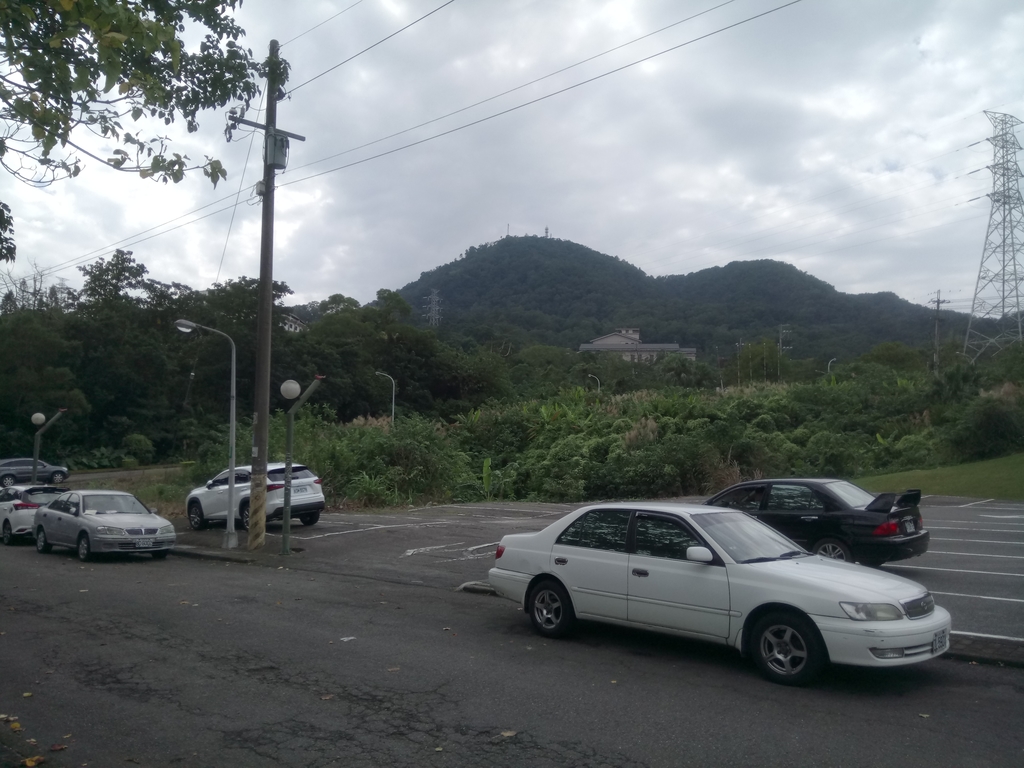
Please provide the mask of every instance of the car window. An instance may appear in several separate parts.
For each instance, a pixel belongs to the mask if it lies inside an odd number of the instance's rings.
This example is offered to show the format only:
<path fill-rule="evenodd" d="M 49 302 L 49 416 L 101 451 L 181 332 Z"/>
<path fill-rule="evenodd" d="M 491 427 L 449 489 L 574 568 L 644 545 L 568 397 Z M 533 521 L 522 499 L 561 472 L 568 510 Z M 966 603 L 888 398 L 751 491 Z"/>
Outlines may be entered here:
<path fill-rule="evenodd" d="M 292 479 L 309 479 L 317 476 L 305 466 L 298 465 L 292 467 Z M 278 482 L 283 482 L 285 475 L 285 468 L 269 470 L 268 474 L 268 478 Z"/>
<path fill-rule="evenodd" d="M 740 563 L 763 558 L 771 559 L 803 552 L 795 543 L 773 529 L 746 514 L 732 511 L 694 516 L 694 522 L 704 533 L 722 548 L 734 559 Z"/>
<path fill-rule="evenodd" d="M 724 507 L 752 512 L 759 510 L 767 486 L 761 485 L 755 486 L 745 486 L 726 493 L 713 502 L 713 506 Z"/>
<path fill-rule="evenodd" d="M 639 555 L 686 560 L 686 549 L 691 546 L 702 546 L 701 542 L 681 524 L 664 518 L 638 514 L 635 535 L 635 552 Z"/>
<path fill-rule="evenodd" d="M 631 514 L 631 510 L 608 509 L 610 510 L 593 510 L 577 520 L 560 536 L 556 543 L 562 543 L 586 548 L 625 552 L 628 527 Z"/>
<path fill-rule="evenodd" d="M 228 481 L 229 475 L 228 471 L 224 471 L 216 476 L 211 481 L 212 485 L 217 486 L 227 485 Z"/>
<path fill-rule="evenodd" d="M 31 502 L 42 505 L 46 504 L 54 499 L 58 498 L 62 491 L 55 489 L 40 488 L 28 490 L 22 494 L 22 498 L 26 500 L 31 499 Z"/>
<path fill-rule="evenodd" d="M 115 514 L 149 514 L 149 510 L 133 496 L 129 495 L 101 494 L 88 494 L 85 500 L 85 514 L 90 515 Z"/>
<path fill-rule="evenodd" d="M 31 459 L 19 459 L 13 461 L 9 463 L 9 466 L 16 467 L 30 467 L 33 462 Z M 41 466 L 43 462 L 40 461 Z"/>
<path fill-rule="evenodd" d="M 822 510 L 823 504 L 811 488 L 802 485 L 774 484 L 771 489 L 766 507 L 767 511 L 793 511 Z"/>
<path fill-rule="evenodd" d="M 0 493 L 0 502 L 9 501 L 15 497 L 15 492 L 10 489 L 3 489 Z"/>
<path fill-rule="evenodd" d="M 875 499 L 875 495 L 853 484 L 846 481 L 838 481 L 827 484 L 827 488 L 852 507 L 859 508 L 865 507 Z"/>

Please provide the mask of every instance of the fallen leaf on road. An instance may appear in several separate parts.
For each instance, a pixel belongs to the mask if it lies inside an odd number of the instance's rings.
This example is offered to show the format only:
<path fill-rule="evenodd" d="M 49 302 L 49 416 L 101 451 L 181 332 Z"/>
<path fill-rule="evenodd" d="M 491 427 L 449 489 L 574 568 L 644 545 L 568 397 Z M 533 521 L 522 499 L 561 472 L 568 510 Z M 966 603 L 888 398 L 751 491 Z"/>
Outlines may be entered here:
<path fill-rule="evenodd" d="M 50 747 L 50 751 L 53 752 L 65 750 L 67 749 L 67 746 L 63 744 L 54 744 Z"/>
<path fill-rule="evenodd" d="M 84 593 L 90 591 L 87 589 L 83 589 L 79 590 L 80 593 Z"/>
<path fill-rule="evenodd" d="M 513 730 L 506 730 L 501 732 L 501 736 L 506 737 L 506 738 L 514 736 L 517 732 Z"/>
<path fill-rule="evenodd" d="M 24 730 L 19 722 L 12 722 L 9 727 L 12 731 L 17 732 Z"/>
<path fill-rule="evenodd" d="M 28 698 L 32 697 L 33 694 L 30 692 L 26 692 L 22 694 L 23 696 L 23 698 Z"/>
<path fill-rule="evenodd" d="M 443 748 L 441 747 L 437 747 L 436 746 L 435 751 L 439 752 L 443 751 Z"/>
<path fill-rule="evenodd" d="M 45 762 L 45 758 L 41 756 L 36 756 L 28 758 L 21 761 L 20 765 L 28 768 L 32 768 L 41 764 Z"/>
<path fill-rule="evenodd" d="M 348 642 L 356 639 L 356 637 L 354 636 L 349 637 L 340 638 L 342 642 Z"/>
<path fill-rule="evenodd" d="M 927 718 L 931 716 L 928 714 L 919 714 L 919 717 L 923 718 Z"/>
<path fill-rule="evenodd" d="M 400 667 L 393 667 L 387 669 L 388 672 L 392 672 L 399 671 L 400 669 Z"/>
<path fill-rule="evenodd" d="M 443 626 L 442 631 L 450 631 L 450 627 L 444 627 Z"/>
<path fill-rule="evenodd" d="M 72 734 L 69 733 L 62 738 L 67 739 L 71 738 Z"/>
<path fill-rule="evenodd" d="M 37 746 L 38 743 L 36 739 L 32 738 L 26 740 L 27 743 L 33 746 Z"/>
<path fill-rule="evenodd" d="M 183 600 L 179 601 L 179 604 L 184 605 L 189 605 L 190 603 L 190 601 L 186 600 Z"/>
<path fill-rule="evenodd" d="M 321 700 L 330 700 L 334 698 L 334 694 L 326 694 L 321 696 Z"/>

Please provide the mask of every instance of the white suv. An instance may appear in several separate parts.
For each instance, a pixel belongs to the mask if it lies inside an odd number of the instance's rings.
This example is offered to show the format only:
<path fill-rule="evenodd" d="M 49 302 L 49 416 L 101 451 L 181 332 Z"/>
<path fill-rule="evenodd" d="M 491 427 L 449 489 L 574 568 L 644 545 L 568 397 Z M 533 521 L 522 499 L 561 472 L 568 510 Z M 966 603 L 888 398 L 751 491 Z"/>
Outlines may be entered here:
<path fill-rule="evenodd" d="M 210 520 L 227 520 L 227 497 L 229 473 L 226 469 L 203 486 L 191 491 L 187 499 L 187 513 L 190 527 L 195 530 L 203 529 Z M 325 499 L 322 491 L 320 478 L 302 464 L 292 464 L 291 517 L 299 519 L 305 525 L 315 525 L 325 507 Z M 283 517 L 285 464 L 272 462 L 268 466 L 266 514 L 267 522 Z M 248 530 L 251 486 L 251 466 L 242 466 L 235 469 L 234 504 L 237 518 Z"/>

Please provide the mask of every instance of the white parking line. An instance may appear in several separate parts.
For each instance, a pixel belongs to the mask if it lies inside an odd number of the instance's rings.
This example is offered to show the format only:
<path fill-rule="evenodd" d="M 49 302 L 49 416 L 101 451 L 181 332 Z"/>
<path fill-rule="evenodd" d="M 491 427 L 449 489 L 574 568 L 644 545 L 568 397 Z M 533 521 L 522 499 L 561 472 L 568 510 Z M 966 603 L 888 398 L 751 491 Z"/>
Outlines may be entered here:
<path fill-rule="evenodd" d="M 392 525 L 379 525 L 343 531 L 322 534 L 310 536 L 300 536 L 292 535 L 291 538 L 301 540 L 309 540 L 341 535 L 387 529 L 411 527 L 442 526 L 449 525 L 449 521 L 437 521 L 432 522 Z"/>
<path fill-rule="evenodd" d="M 974 506 L 978 504 L 983 504 L 988 502 L 995 501 L 994 497 L 989 499 L 987 499 L 966 504 L 962 505 L 957 505 L 961 508 L 965 508 Z"/>
<path fill-rule="evenodd" d="M 1000 515 L 982 514 L 978 516 L 981 517 L 999 519 L 1024 519 L 1024 515 L 1020 514 L 1008 515 Z"/>
<path fill-rule="evenodd" d="M 1024 523 L 1006 522 L 998 522 L 986 520 L 987 521 L 971 520 L 948 520 L 942 519 L 937 522 L 944 523 L 969 524 L 998 524 L 1006 526 L 1020 526 L 1024 527 Z"/>
<path fill-rule="evenodd" d="M 882 567 L 886 568 L 909 569 L 926 570 L 947 572 L 962 573 L 1016 577 L 1024 577 L 1024 573 L 1012 573 L 994 572 L 974 570 L 920 566 L 900 565 L 887 563 Z"/>
<path fill-rule="evenodd" d="M 1024 531 L 1019 530 L 1007 529 L 970 528 L 964 528 L 945 526 L 926 526 L 930 530 L 956 530 L 980 532 L 1020 533 L 1024 533 Z M 961 521 L 951 521 L 954 522 L 963 522 Z"/>
<path fill-rule="evenodd" d="M 416 548 L 408 550 L 402 555 L 399 557 L 407 557 L 412 555 L 430 551 L 439 550 L 457 546 L 464 544 L 464 542 L 456 542 L 456 543 L 420 548 Z"/>
<path fill-rule="evenodd" d="M 928 554 L 960 555 L 965 556 L 978 557 L 1002 558 L 1007 559 L 1024 559 L 1024 556 L 1018 555 L 983 554 L 979 553 L 953 552 L 928 550 Z"/>
<path fill-rule="evenodd" d="M 948 538 L 932 537 L 931 541 L 963 542 L 966 543 L 984 543 L 1002 545 L 1024 545 L 1024 541 L 1009 541 L 987 540 L 978 540 L 963 538 Z"/>
<path fill-rule="evenodd" d="M 930 593 L 934 595 L 953 596 L 977 599 L 981 599 L 1020 603 L 1024 603 L 1024 599 L 1010 598 L 991 596 L 985 596 L 956 593 L 938 592 L 934 591 Z"/>
<path fill-rule="evenodd" d="M 961 631 L 955 631 L 951 630 L 951 634 L 989 639 L 994 639 L 1020 642 L 1024 642 L 1024 638 L 1020 638 L 1007 636 L 986 634 Z"/>

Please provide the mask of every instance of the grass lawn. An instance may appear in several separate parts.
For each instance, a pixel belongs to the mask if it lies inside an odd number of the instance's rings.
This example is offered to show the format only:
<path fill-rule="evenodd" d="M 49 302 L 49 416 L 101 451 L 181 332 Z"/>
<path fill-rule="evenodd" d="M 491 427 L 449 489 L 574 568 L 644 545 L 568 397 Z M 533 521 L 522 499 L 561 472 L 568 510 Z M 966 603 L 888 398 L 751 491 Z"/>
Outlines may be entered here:
<path fill-rule="evenodd" d="M 855 482 L 872 492 L 896 491 L 919 487 L 925 495 L 944 495 L 1011 500 L 1024 500 L 1024 453 L 996 459 L 928 470 L 921 470 L 860 478 Z"/>

